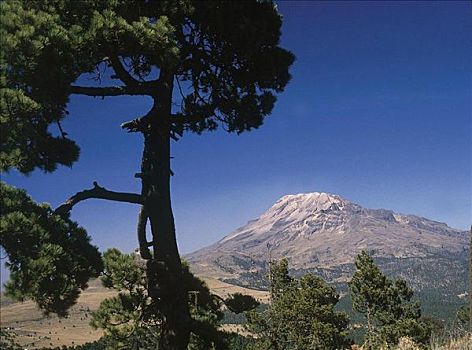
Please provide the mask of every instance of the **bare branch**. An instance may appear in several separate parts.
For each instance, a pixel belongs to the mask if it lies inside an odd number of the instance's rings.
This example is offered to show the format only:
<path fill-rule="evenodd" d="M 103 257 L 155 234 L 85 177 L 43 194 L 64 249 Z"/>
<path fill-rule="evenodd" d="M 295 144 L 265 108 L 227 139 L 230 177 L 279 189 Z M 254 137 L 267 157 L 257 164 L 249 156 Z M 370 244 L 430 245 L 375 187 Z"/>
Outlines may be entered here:
<path fill-rule="evenodd" d="M 56 122 L 59 130 L 63 139 L 65 139 L 66 138 L 68 134 L 64 131 L 60 122 L 61 121 L 58 121 Z"/>
<path fill-rule="evenodd" d="M 121 61 L 118 56 L 112 55 L 109 59 L 111 66 L 115 72 L 118 78 L 122 81 L 127 85 L 131 86 L 140 84 L 140 82 L 133 77 L 132 76 L 124 67 Z"/>
<path fill-rule="evenodd" d="M 130 121 L 125 122 L 120 125 L 122 129 L 128 130 L 126 131 L 130 133 L 133 132 L 140 132 L 144 133 L 147 129 L 148 125 L 148 118 L 144 117 L 140 117 L 142 118 L 137 118 Z"/>
<path fill-rule="evenodd" d="M 180 94 L 182 98 L 183 101 L 185 98 L 185 96 L 183 92 L 182 88 L 180 84 L 180 81 L 177 75 L 175 78 L 177 82 L 177 84 Z"/>
<path fill-rule="evenodd" d="M 147 114 L 141 117 L 125 122 L 120 125 L 122 129 L 128 130 L 126 131 L 128 132 L 140 132 L 144 133 L 147 129 L 149 125 L 149 120 L 151 113 L 152 115 L 153 110 L 151 109 Z"/>
<path fill-rule="evenodd" d="M 96 199 L 102 199 L 122 202 L 126 202 L 136 204 L 143 204 L 143 199 L 141 195 L 132 193 L 127 193 L 110 191 L 98 185 L 96 181 L 92 189 L 85 190 L 77 193 L 71 197 L 64 203 L 59 206 L 54 212 L 56 214 L 62 214 L 70 212 L 73 206 L 80 202 L 84 200 L 93 198 Z"/>
<path fill-rule="evenodd" d="M 98 97 L 116 96 L 129 95 L 147 95 L 152 96 L 153 92 L 151 88 L 140 85 L 134 86 L 128 86 L 106 87 L 94 87 L 72 86 L 68 89 L 71 94 L 77 94 Z"/>

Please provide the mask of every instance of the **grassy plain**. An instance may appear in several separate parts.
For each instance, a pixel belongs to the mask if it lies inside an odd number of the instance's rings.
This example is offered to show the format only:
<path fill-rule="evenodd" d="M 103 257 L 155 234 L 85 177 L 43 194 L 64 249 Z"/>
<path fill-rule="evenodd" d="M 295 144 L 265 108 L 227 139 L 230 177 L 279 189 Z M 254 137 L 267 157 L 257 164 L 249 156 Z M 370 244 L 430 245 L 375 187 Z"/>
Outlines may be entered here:
<path fill-rule="evenodd" d="M 93 329 L 89 324 L 92 311 L 97 309 L 103 299 L 113 296 L 117 293 L 103 287 L 98 279 L 90 282 L 90 287 L 82 293 L 77 304 L 70 311 L 70 315 L 66 318 L 59 318 L 55 316 L 45 317 L 32 301 L 19 303 L 2 296 L 0 307 L 0 327 L 11 329 L 17 336 L 16 341 L 26 349 L 35 349 L 43 347 L 53 347 L 65 345 L 77 345 L 96 340 L 102 336 L 102 331 Z M 251 295 L 261 302 L 268 302 L 268 293 L 232 285 L 210 278 L 204 278 L 212 292 L 222 297 L 238 292 Z M 233 326 L 228 325 L 228 330 L 237 331 Z"/>

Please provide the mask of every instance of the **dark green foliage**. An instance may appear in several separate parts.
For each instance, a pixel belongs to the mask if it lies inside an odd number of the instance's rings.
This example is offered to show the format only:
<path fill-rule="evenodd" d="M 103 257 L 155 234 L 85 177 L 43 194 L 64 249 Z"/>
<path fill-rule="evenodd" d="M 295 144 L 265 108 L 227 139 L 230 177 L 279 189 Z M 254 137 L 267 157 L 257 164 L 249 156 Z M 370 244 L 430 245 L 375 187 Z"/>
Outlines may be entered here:
<path fill-rule="evenodd" d="M 142 314 L 144 314 L 147 307 L 147 300 L 145 274 L 145 270 L 136 265 L 134 258 L 129 255 L 123 254 L 116 249 L 110 249 L 104 253 L 103 258 L 104 268 L 102 280 L 104 286 L 119 291 L 118 296 L 105 299 L 101 303 L 99 309 L 94 312 L 91 324 L 94 328 L 101 328 L 105 330 L 107 334 L 117 338 L 132 332 L 139 324 Z M 147 320 L 143 319 L 144 324 Z"/>
<path fill-rule="evenodd" d="M 249 337 L 246 337 L 236 333 L 227 333 L 229 334 L 225 334 L 225 338 L 227 349 L 228 350 L 246 350 L 251 349 L 253 345 L 254 347 L 255 342 L 253 338 Z"/>
<path fill-rule="evenodd" d="M 236 314 L 238 314 L 255 309 L 260 303 L 252 297 L 248 295 L 244 295 L 241 293 L 236 293 L 228 297 L 224 302 L 228 309 Z"/>
<path fill-rule="evenodd" d="M 145 271 L 145 267 L 138 265 L 135 256 L 122 253 L 116 249 L 110 249 L 103 254 L 104 269 L 102 282 L 104 286 L 118 291 L 118 295 L 102 301 L 99 308 L 92 313 L 91 326 L 103 329 L 112 347 L 117 348 L 134 344 L 145 346 L 141 342 L 148 341 L 152 343 L 159 334 L 159 328 L 157 324 L 163 319 L 157 308 L 153 307 L 152 303 L 147 294 Z"/>
<path fill-rule="evenodd" d="M 470 329 L 470 317 L 469 319 L 470 311 L 470 306 L 468 305 L 463 305 L 457 312 L 457 318 L 458 324 L 466 330 Z"/>
<path fill-rule="evenodd" d="M 388 258 L 376 257 L 375 262 L 388 277 L 405 279 L 410 287 L 415 290 L 415 298 L 421 301 L 422 313 L 443 320 L 447 323 L 453 323 L 456 317 L 457 310 L 466 302 L 456 296 L 468 288 L 467 266 L 469 256 L 467 250 L 455 254 L 443 255 L 436 252 L 431 257 L 421 258 Z M 228 278 L 222 280 L 228 283 L 260 290 L 268 290 L 268 274 L 263 261 L 251 259 L 234 259 L 229 268 L 236 266 L 239 270 L 248 269 L 252 266 L 256 267 L 257 271 L 239 273 L 238 278 Z M 347 283 L 336 283 L 332 281 L 343 280 L 353 275 L 355 268 L 355 264 L 342 264 L 344 265 L 332 266 L 323 268 L 315 266 L 309 269 L 291 269 L 290 273 L 294 276 L 302 276 L 307 273 L 312 273 L 322 278 L 336 288 L 340 294 L 350 298 Z M 345 306 L 341 299 L 343 306 L 339 308 L 345 311 L 352 317 L 350 304 Z"/>
<path fill-rule="evenodd" d="M 4 328 L 0 328 L 0 349 L 13 350 L 24 350 L 21 346 L 16 343 L 14 333 Z"/>
<path fill-rule="evenodd" d="M 97 92 L 97 96 L 140 95 L 154 96 L 159 86 L 153 78 L 157 70 L 165 69 L 171 71 L 179 88 L 180 109 L 175 114 L 175 133 L 190 130 L 200 133 L 206 129 L 213 130 L 220 124 L 225 125 L 228 131 L 241 132 L 259 127 L 273 108 L 277 94 L 283 90 L 290 78 L 288 67 L 294 62 L 294 55 L 279 47 L 281 18 L 270 1 L 173 1 L 118 0 L 106 1 L 82 0 L 62 0 L 24 1 L 9 0 L 1 2 L 1 71 L 0 88 L 1 104 L 0 124 L 2 135 L 0 167 L 3 171 L 14 167 L 27 174 L 36 167 L 52 172 L 58 164 L 70 165 L 77 160 L 79 149 L 62 131 L 58 123 L 67 115 L 67 103 L 71 93 L 90 94 L 69 88 L 83 73 L 90 73 L 100 83 L 104 66 L 110 66 L 116 72 L 111 78 L 120 80 L 126 87 L 121 91 L 113 90 Z M 53 136 L 48 128 L 56 123 L 59 136 Z"/>
<path fill-rule="evenodd" d="M 436 335 L 444 333 L 445 329 L 446 329 L 445 324 L 443 321 L 433 317 L 429 316 L 422 316 L 420 320 L 422 322 L 423 322 L 428 330 L 428 333 L 432 335 Z"/>
<path fill-rule="evenodd" d="M 105 330 L 107 344 L 113 348 L 142 349 L 156 349 L 159 343 L 162 322 L 164 316 L 160 312 L 159 302 L 152 300 L 148 295 L 146 286 L 147 282 L 145 262 L 134 255 L 124 254 L 116 249 L 111 249 L 103 254 L 104 269 L 102 281 L 105 286 L 118 291 L 118 295 L 102 301 L 99 308 L 92 315 L 91 326 Z M 192 319 L 192 334 L 189 349 L 209 349 L 214 346 L 218 349 L 227 349 L 230 340 L 234 341 L 235 336 L 230 336 L 218 330 L 219 321 L 224 317 L 221 309 L 223 300 L 211 294 L 205 282 L 195 277 L 189 270 L 188 265 L 183 262 L 184 286 L 189 295 L 189 303 Z M 238 294 L 230 297 L 230 304 L 246 310 L 257 304 L 253 298 Z"/>
<path fill-rule="evenodd" d="M 420 302 L 412 302 L 413 292 L 407 285 L 405 281 L 400 279 L 391 280 L 385 276 L 375 264 L 373 260 L 364 250 L 356 258 L 356 270 L 349 284 L 353 306 L 354 310 L 364 315 L 367 320 L 366 348 L 375 348 L 384 343 L 396 344 L 400 337 L 407 336 L 422 344 L 428 343 L 431 330 L 421 319 Z"/>
<path fill-rule="evenodd" d="M 81 289 L 85 289 L 90 278 L 97 277 L 102 268 L 101 257 L 96 247 L 92 246 L 86 231 L 68 218 L 53 214 L 49 206 L 45 204 L 38 205 L 24 192 L 0 182 L 0 204 L 2 215 L 2 219 L 0 223 L 0 244 L 7 253 L 8 261 L 7 265 L 11 272 L 10 279 L 6 284 L 6 294 L 18 300 L 29 298 L 33 299 L 46 314 L 52 312 L 62 316 L 67 314 L 67 309 L 75 303 Z"/>
<path fill-rule="evenodd" d="M 446 324 L 453 324 L 455 320 L 457 309 L 463 305 L 463 301 L 461 299 L 457 298 L 457 294 L 453 294 L 451 293 L 445 294 L 444 291 L 438 290 L 427 290 L 429 291 L 414 292 L 417 299 L 421 301 L 422 313 L 426 315 L 430 315 L 435 318 L 439 319 L 444 320 Z"/>
<path fill-rule="evenodd" d="M 288 275 L 288 263 L 285 259 L 277 263 L 272 263 L 270 269 L 270 280 L 271 304 L 267 311 L 260 313 L 254 311 L 247 313 L 248 329 L 256 336 L 254 349 L 320 349 L 318 350 L 341 348 L 351 343 L 346 339 L 348 320 L 346 314 L 335 310 L 335 305 L 339 301 L 339 297 L 334 288 L 330 287 L 320 278 L 311 274 L 307 274 L 299 279 L 294 279 Z"/>
<path fill-rule="evenodd" d="M 156 337 L 151 332 L 147 331 L 138 332 L 132 334 L 125 347 L 119 350 L 148 350 L 160 350 L 157 346 Z M 117 350 L 115 342 L 108 336 L 105 336 L 96 341 L 74 346 L 66 346 L 51 348 L 42 348 L 37 350 Z M 249 349 L 249 347 L 254 341 L 250 338 L 242 336 L 236 333 L 226 333 L 221 335 L 225 338 L 225 344 L 223 348 L 215 348 L 216 350 L 220 349 L 231 350 L 240 350 Z M 214 348 L 200 347 L 199 346 L 194 337 L 189 345 L 188 350 L 208 350 Z M 12 345 L 12 347 L 1 347 L 1 349 L 14 350 L 24 350 L 20 347 L 15 347 Z M 0 343 L 0 345 L 6 344 L 15 344 L 13 343 Z"/>
<path fill-rule="evenodd" d="M 0 170 L 4 171 L 14 167 L 25 173 L 31 172 L 35 167 L 48 171 L 53 171 L 58 163 L 69 166 L 78 158 L 79 148 L 63 134 L 54 137 L 48 129 L 50 125 L 60 122 L 66 114 L 65 107 L 68 100 L 68 83 L 75 78 L 71 48 L 73 39 L 57 22 L 57 16 L 47 11 L 35 11 L 17 1 L 2 1 L 0 5 L 0 45 L 1 49 L 0 66 L 1 70 L 0 83 L 0 127 L 1 135 Z"/>
<path fill-rule="evenodd" d="M 65 346 L 50 348 L 51 347 L 38 349 L 39 350 L 110 350 L 109 345 L 109 341 L 107 337 L 103 337 L 98 340 L 93 342 L 88 342 L 80 345 L 72 346 Z"/>
<path fill-rule="evenodd" d="M 1 2 L 1 48 L 0 74 L 1 103 L 0 126 L 2 135 L 0 170 L 15 168 L 26 174 L 37 168 L 52 172 L 59 164 L 70 165 L 78 159 L 79 149 L 61 128 L 60 122 L 67 114 L 67 104 L 71 94 L 99 97 L 131 95 L 149 96 L 154 103 L 146 115 L 121 125 L 129 131 L 142 133 L 145 139 L 142 166 L 142 177 L 142 204 L 152 228 L 154 258 L 148 269 L 148 283 L 152 285 L 159 281 L 161 290 L 150 290 L 152 306 L 147 308 L 148 301 L 138 290 L 108 302 L 108 310 L 127 310 L 119 321 L 124 325 L 136 315 L 127 313 L 129 307 L 141 307 L 146 317 L 159 319 L 158 309 L 164 314 L 162 345 L 174 349 L 183 349 L 188 341 L 190 316 L 182 280 L 182 269 L 175 239 L 175 227 L 170 202 L 170 138 L 177 139 L 186 131 L 201 133 L 206 130 L 214 130 L 220 125 L 230 132 L 240 133 L 259 127 L 272 110 L 278 93 L 283 91 L 290 78 L 289 69 L 295 57 L 279 46 L 281 19 L 272 1 L 115 0 L 6 0 Z M 67 261 L 76 252 L 39 247 L 39 252 L 48 249 L 48 258 Z M 77 86 L 84 76 L 95 79 L 95 86 Z M 199 312 L 205 300 L 202 293 L 192 313 Z M 194 317 L 194 328 L 205 328 L 198 318 Z M 213 320 L 219 318 L 213 311 L 203 316 Z M 75 299 L 79 291 L 72 289 L 68 298 Z M 49 290 L 42 290 L 44 299 L 50 299 Z M 23 273 L 18 266 L 12 275 Z M 57 137 L 51 131 L 57 125 Z M 213 307 L 209 298 L 205 307 Z M 102 314 L 104 320 L 113 316 Z"/>
<path fill-rule="evenodd" d="M 197 122 L 188 124 L 191 130 L 200 132 L 206 129 L 214 129 L 220 121 L 226 124 L 229 131 L 240 132 L 261 126 L 264 117 L 270 114 L 276 99 L 274 94 L 282 91 L 290 78 L 288 67 L 294 62 L 294 56 L 278 46 L 280 34 L 281 18 L 270 1 L 249 1 L 243 2 L 225 1 L 217 2 L 192 2 L 192 10 L 187 17 L 190 21 L 189 26 L 184 26 L 182 33 L 177 36 L 181 62 L 177 69 L 180 79 L 191 86 L 200 88 L 184 96 L 182 112 L 183 116 L 193 118 L 197 117 Z"/>
<path fill-rule="evenodd" d="M 292 286 L 292 282 L 295 282 L 290 276 L 288 270 L 288 259 L 283 259 L 279 262 L 271 262 L 269 269 L 269 280 L 270 286 L 269 288 L 271 297 L 275 300 L 280 296 L 284 295 Z"/>

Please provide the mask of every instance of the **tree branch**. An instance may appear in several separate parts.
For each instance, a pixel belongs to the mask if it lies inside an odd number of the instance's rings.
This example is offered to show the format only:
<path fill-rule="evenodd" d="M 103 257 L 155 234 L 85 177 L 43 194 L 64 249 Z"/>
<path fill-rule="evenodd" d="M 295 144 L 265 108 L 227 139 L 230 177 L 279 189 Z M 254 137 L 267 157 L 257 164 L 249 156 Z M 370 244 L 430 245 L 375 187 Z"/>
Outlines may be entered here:
<path fill-rule="evenodd" d="M 143 199 L 141 195 L 132 193 L 127 193 L 110 191 L 98 185 L 96 181 L 92 189 L 85 190 L 77 193 L 71 197 L 64 203 L 59 206 L 54 212 L 56 214 L 62 214 L 70 212 L 73 206 L 80 202 L 84 200 L 93 198 L 98 199 L 103 199 L 122 202 L 126 202 L 136 204 L 143 204 Z"/>
<path fill-rule="evenodd" d="M 199 116 L 193 115 L 189 116 L 185 116 L 181 114 L 173 114 L 171 117 L 171 123 L 178 124 L 187 124 L 199 122 L 203 121 L 208 118 L 210 117 L 206 116 Z"/>
<path fill-rule="evenodd" d="M 135 86 L 129 86 L 107 87 L 92 87 L 74 86 L 70 86 L 69 90 L 70 94 L 77 94 L 98 97 L 116 96 L 129 95 L 146 95 L 153 96 L 152 89 L 151 89 L 142 85 L 137 85 Z"/>
<path fill-rule="evenodd" d="M 121 128 L 127 130 L 127 132 L 131 133 L 132 132 L 140 132 L 144 133 L 147 130 L 148 126 L 148 119 L 145 115 L 145 117 L 137 118 L 130 121 L 125 122 L 120 125 Z"/>
<path fill-rule="evenodd" d="M 153 110 L 151 109 L 147 114 L 141 117 L 125 122 L 120 125 L 122 129 L 128 130 L 126 131 L 128 132 L 142 132 L 144 133 L 147 129 L 149 125 L 149 120 L 151 113 L 152 115 Z"/>
<path fill-rule="evenodd" d="M 110 63 L 118 78 L 122 81 L 127 85 L 133 86 L 138 85 L 141 83 L 131 75 L 124 67 L 121 61 L 118 56 L 114 55 L 113 55 L 109 57 L 109 59 Z"/>

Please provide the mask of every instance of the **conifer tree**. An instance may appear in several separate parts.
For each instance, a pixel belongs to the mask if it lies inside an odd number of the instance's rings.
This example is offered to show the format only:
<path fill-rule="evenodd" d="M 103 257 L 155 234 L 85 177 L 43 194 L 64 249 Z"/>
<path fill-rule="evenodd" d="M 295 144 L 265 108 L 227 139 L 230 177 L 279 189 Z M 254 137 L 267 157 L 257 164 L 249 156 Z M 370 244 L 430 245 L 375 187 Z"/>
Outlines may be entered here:
<path fill-rule="evenodd" d="M 356 270 L 349 284 L 354 310 L 366 316 L 367 326 L 365 345 L 366 349 L 376 349 L 383 343 L 396 344 L 401 336 L 407 336 L 419 343 L 426 343 L 429 339 L 430 331 L 426 324 L 420 320 L 421 312 L 419 302 L 412 302 L 413 292 L 408 286 L 405 281 L 400 279 L 392 280 L 383 274 L 374 261 L 366 252 L 362 251 L 357 257 L 355 262 Z"/>
<path fill-rule="evenodd" d="M 138 254 L 124 254 L 116 249 L 110 249 L 103 254 L 104 268 L 102 282 L 105 287 L 110 288 L 118 292 L 117 296 L 108 298 L 102 301 L 98 309 L 92 313 L 91 325 L 95 328 L 102 328 L 105 332 L 105 342 L 113 349 L 123 348 L 144 350 L 157 348 L 161 336 L 160 329 L 157 325 L 163 322 L 164 315 L 153 307 L 154 302 L 147 292 L 147 281 L 145 264 Z M 222 310 L 223 304 L 231 311 L 239 313 L 251 310 L 260 305 L 253 297 L 237 293 L 229 296 L 225 299 L 211 293 L 205 282 L 196 277 L 190 272 L 187 264 L 183 262 L 183 288 L 191 295 L 189 306 L 194 325 L 192 329 L 191 338 L 189 349 L 196 350 L 214 349 L 218 350 L 227 349 L 231 339 L 230 335 L 218 329 L 219 323 L 223 316 Z"/>
<path fill-rule="evenodd" d="M 248 328 L 256 337 L 255 349 L 265 349 L 286 350 L 293 349 L 302 350 L 307 349 L 320 350 L 341 349 L 350 344 L 346 337 L 347 333 L 348 318 L 346 314 L 335 310 L 335 305 L 339 301 L 339 297 L 334 288 L 330 287 L 320 278 L 309 273 L 298 279 L 290 277 L 288 271 L 288 261 L 284 259 L 279 262 L 272 262 L 270 268 L 270 289 L 271 303 L 268 309 L 261 314 L 254 311 L 247 313 L 248 323 Z"/>
<path fill-rule="evenodd" d="M 97 277 L 102 269 L 102 260 L 97 248 L 90 244 L 90 239 L 85 230 L 67 216 L 56 215 L 47 204 L 37 204 L 23 191 L 11 187 L 0 181 L 0 206 L 1 210 L 0 231 L 0 244 L 8 254 L 7 266 L 11 272 L 9 281 L 5 285 L 6 294 L 19 300 L 30 298 L 46 313 L 56 313 L 61 316 L 65 316 L 68 310 L 76 301 L 81 289 L 85 289 L 90 278 Z"/>
<path fill-rule="evenodd" d="M 68 114 L 67 105 L 71 95 L 83 95 L 92 97 L 147 96 L 153 101 L 151 109 L 144 115 L 122 124 L 123 130 L 140 133 L 143 137 L 142 167 L 136 175 L 142 182 L 142 192 L 137 194 L 110 191 L 96 184 L 90 189 L 78 192 L 54 212 L 66 217 L 74 205 L 89 198 L 96 198 L 133 203 L 141 206 L 137 228 L 141 255 L 148 260 L 147 269 L 148 291 L 158 310 L 165 315 L 161 328 L 161 347 L 170 350 L 186 348 L 192 325 L 186 292 L 182 287 L 183 272 L 176 241 L 170 194 L 170 154 L 171 140 L 177 140 L 187 132 L 201 133 L 222 126 L 229 132 L 242 133 L 259 127 L 272 110 L 278 93 L 282 93 L 290 78 L 288 70 L 294 59 L 293 55 L 279 46 L 281 17 L 272 1 L 262 1 L 124 0 L 45 0 L 41 1 L 8 0 L 0 2 L 0 45 L 2 49 L 0 60 L 0 117 L 1 139 L 0 168 L 3 172 L 14 167 L 25 174 L 37 169 L 52 171 L 59 165 L 69 166 L 78 159 L 79 149 L 62 128 L 61 122 Z M 98 83 L 93 86 L 78 85 L 83 74 L 93 75 Z M 150 221 L 152 241 L 146 242 L 146 228 Z M 107 77 L 101 76 L 105 68 L 114 73 Z"/>

